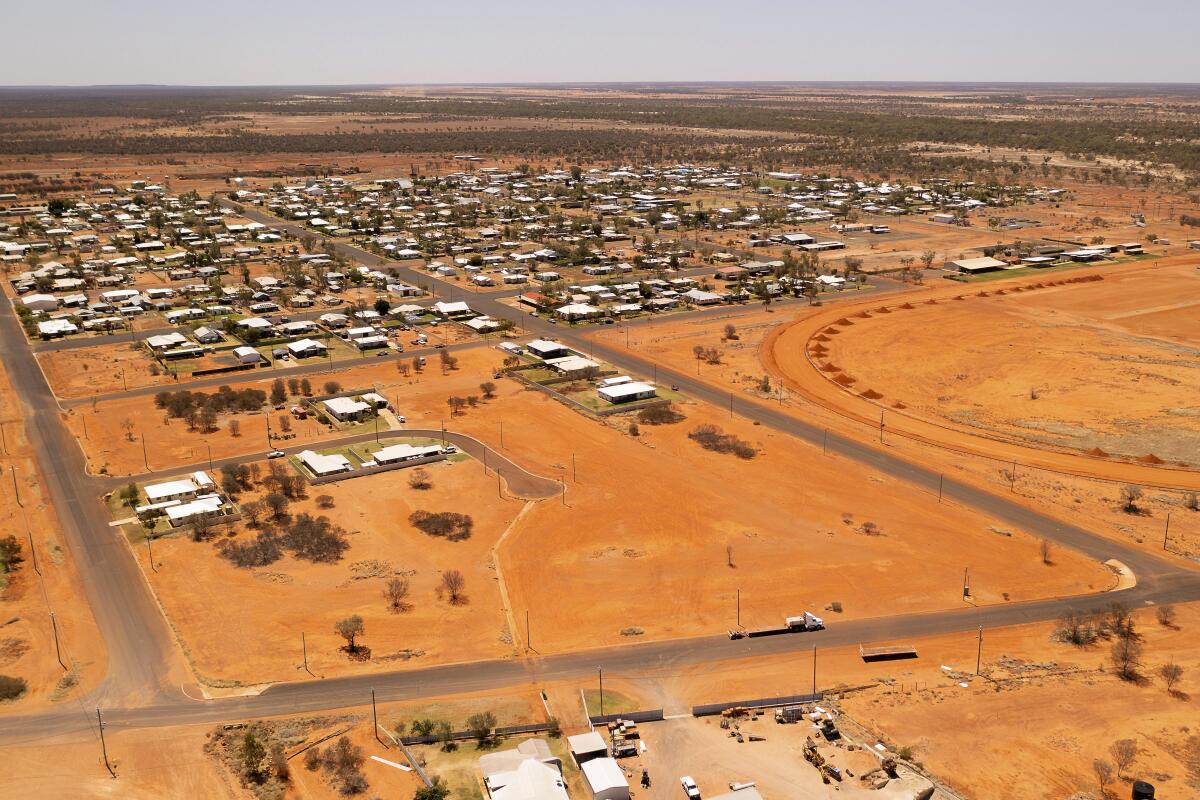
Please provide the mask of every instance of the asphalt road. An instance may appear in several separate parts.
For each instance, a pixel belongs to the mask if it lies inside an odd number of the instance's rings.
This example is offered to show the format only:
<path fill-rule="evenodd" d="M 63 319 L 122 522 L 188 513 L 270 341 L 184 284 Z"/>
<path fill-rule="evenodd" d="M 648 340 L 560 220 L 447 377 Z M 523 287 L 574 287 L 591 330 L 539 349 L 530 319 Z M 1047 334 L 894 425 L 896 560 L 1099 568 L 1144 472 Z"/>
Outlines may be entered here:
<path fill-rule="evenodd" d="M 114 702 L 106 717 L 110 726 L 135 727 L 238 720 L 261 716 L 320 711 L 365 704 L 373 687 L 383 701 L 495 689 L 538 681 L 584 677 L 599 667 L 630 676 L 653 674 L 678 667 L 762 654 L 808 653 L 811 648 L 902 640 L 1052 619 L 1071 609 L 1092 610 L 1118 599 L 1132 605 L 1200 600 L 1200 584 L 1194 571 L 1025 507 L 1016 502 L 947 477 L 943 486 L 944 497 L 1101 560 L 1119 559 L 1137 575 L 1136 587 L 1112 593 L 834 623 L 828 631 L 733 641 L 721 636 L 644 643 L 542 657 L 476 662 L 337 679 L 301 681 L 273 686 L 257 696 L 194 702 L 160 680 L 175 651 L 170 633 L 128 550 L 107 526 L 108 520 L 96 498 L 106 484 L 85 476 L 82 454 L 60 420 L 54 399 L 7 303 L 0 313 L 0 342 L 13 382 L 24 402 L 30 439 L 39 454 L 39 466 L 83 573 L 86 591 L 110 652 L 111 675 L 96 697 L 87 698 L 86 706 Z M 819 447 L 827 432 L 746 397 L 738 397 L 679 371 L 658 366 L 659 378 L 677 384 L 682 391 Z M 830 451 L 932 492 L 938 486 L 939 474 L 878 447 L 868 446 L 829 431 L 826 445 Z M 590 340 L 583 331 L 529 317 L 521 321 L 531 332 L 555 337 L 631 372 L 647 374 L 655 367 L 648 359 Z M 88 729 L 89 719 L 76 710 L 0 719 L 0 737 L 11 742 Z M 512 310 L 483 293 L 471 296 L 475 310 L 495 316 Z M 331 245 L 365 264 L 380 265 L 385 260 L 342 244 Z M 455 288 L 400 266 L 398 273 L 455 294 Z M 307 232 L 249 208 L 246 216 L 296 232 Z M 930 587 L 930 591 L 946 592 L 948 604 L 957 601 L 958 587 Z"/>

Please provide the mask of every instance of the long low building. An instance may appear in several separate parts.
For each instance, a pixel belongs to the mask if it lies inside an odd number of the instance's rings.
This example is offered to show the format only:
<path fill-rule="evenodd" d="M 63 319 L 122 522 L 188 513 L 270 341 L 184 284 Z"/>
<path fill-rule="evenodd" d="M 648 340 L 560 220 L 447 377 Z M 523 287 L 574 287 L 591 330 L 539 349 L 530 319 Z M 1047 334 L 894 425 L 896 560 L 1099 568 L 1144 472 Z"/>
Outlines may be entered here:
<path fill-rule="evenodd" d="M 441 453 L 441 449 L 438 445 L 420 446 L 415 446 L 405 443 L 385 447 L 372 454 L 373 459 L 379 464 L 387 464 L 435 456 Z"/>
<path fill-rule="evenodd" d="M 224 503 L 220 496 L 214 494 L 201 496 L 187 503 L 165 507 L 165 513 L 172 527 L 192 522 L 198 519 L 222 515 Z"/>
<path fill-rule="evenodd" d="M 949 261 L 947 265 L 963 273 L 974 274 L 1009 268 L 1007 263 L 991 257 L 978 257 Z"/>
<path fill-rule="evenodd" d="M 328 455 L 309 450 L 304 450 L 297 455 L 300 462 L 316 476 L 321 477 L 351 471 L 352 467 L 349 461 L 343 456 L 339 454 Z"/>
<path fill-rule="evenodd" d="M 658 393 L 655 387 L 645 383 L 632 381 L 613 385 L 599 387 L 596 392 L 603 399 L 613 404 L 617 404 L 652 398 Z"/>

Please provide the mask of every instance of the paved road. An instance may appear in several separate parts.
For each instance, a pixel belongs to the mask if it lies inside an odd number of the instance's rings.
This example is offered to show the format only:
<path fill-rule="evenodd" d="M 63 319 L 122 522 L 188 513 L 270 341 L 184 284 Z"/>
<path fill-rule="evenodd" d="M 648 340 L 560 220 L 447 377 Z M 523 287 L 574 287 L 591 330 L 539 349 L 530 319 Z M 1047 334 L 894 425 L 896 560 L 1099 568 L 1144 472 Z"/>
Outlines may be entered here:
<path fill-rule="evenodd" d="M 892 641 L 1056 618 L 1068 609 L 1093 610 L 1119 598 L 1130 605 L 1200 600 L 1200 583 L 1195 572 L 950 478 L 942 488 L 946 497 L 1100 560 L 1115 558 L 1129 566 L 1139 579 L 1136 587 L 1115 593 L 843 622 L 821 632 L 736 641 L 716 636 L 622 646 L 539 658 L 487 661 L 321 681 L 304 681 L 273 686 L 259 696 L 198 702 L 163 689 L 159 677 L 175 650 L 165 624 L 127 550 L 110 531 L 95 496 L 104 486 L 84 476 L 82 456 L 58 417 L 50 391 L 7 305 L 0 313 L 0 339 L 13 380 L 25 401 L 30 438 L 39 454 L 39 464 L 81 566 L 88 595 L 111 653 L 112 674 L 104 689 L 120 704 L 106 715 L 113 726 L 160 726 L 332 709 L 365 703 L 373 687 L 381 700 L 434 696 L 591 675 L 599 665 L 615 673 L 638 675 L 690 664 L 874 641 Z M 659 367 L 660 378 L 674 381 L 684 392 L 819 446 L 826 431 L 779 412 L 768 405 L 741 398 L 675 370 Z M 829 432 L 827 446 L 831 451 L 933 492 L 939 474 L 888 452 Z M 524 326 L 541 335 L 552 335 L 628 371 L 646 374 L 654 367 L 649 360 L 587 339 L 586 332 L 526 317 Z M 13 740 L 87 729 L 88 721 L 77 712 L 54 712 L 35 716 L 0 718 L 0 738 Z M 481 293 L 473 296 L 472 307 L 495 316 L 510 308 Z M 349 256 L 375 266 L 385 261 L 342 244 L 332 245 Z M 257 211 L 246 214 L 276 227 L 293 228 Z M 398 274 L 418 276 L 402 266 Z"/>

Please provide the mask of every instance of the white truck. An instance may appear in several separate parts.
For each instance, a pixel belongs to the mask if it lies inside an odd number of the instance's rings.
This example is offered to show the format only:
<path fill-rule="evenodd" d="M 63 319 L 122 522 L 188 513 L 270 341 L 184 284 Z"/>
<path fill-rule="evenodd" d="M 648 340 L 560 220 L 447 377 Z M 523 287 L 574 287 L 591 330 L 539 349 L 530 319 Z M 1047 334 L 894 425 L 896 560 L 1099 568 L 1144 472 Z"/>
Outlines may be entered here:
<path fill-rule="evenodd" d="M 788 617 L 785 621 L 787 628 L 794 630 L 812 631 L 824 628 L 823 619 L 805 611 L 802 615 L 798 616 Z"/>

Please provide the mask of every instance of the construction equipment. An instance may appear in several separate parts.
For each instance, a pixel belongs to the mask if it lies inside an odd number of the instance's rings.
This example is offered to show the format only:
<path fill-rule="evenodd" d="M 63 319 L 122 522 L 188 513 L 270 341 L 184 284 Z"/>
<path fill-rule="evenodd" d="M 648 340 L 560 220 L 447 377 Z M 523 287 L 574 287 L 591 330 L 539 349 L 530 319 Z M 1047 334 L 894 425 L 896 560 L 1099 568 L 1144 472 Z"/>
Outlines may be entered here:
<path fill-rule="evenodd" d="M 775 721 L 779 724 L 789 724 L 796 723 L 803 719 L 804 715 L 804 710 L 802 706 L 789 706 L 775 710 Z"/>

